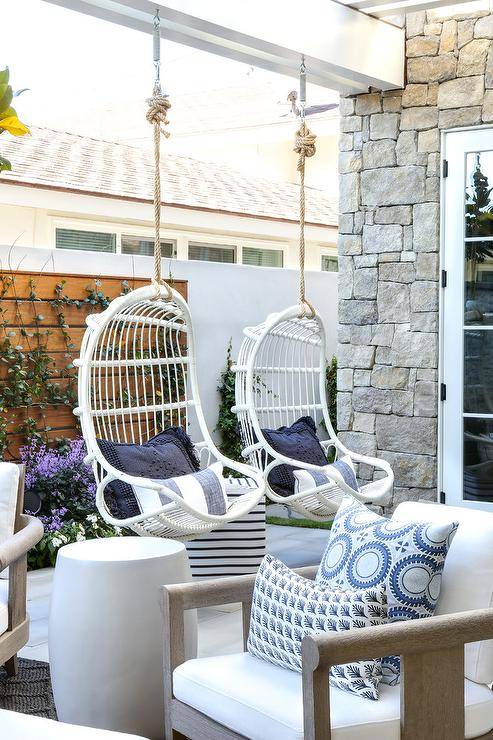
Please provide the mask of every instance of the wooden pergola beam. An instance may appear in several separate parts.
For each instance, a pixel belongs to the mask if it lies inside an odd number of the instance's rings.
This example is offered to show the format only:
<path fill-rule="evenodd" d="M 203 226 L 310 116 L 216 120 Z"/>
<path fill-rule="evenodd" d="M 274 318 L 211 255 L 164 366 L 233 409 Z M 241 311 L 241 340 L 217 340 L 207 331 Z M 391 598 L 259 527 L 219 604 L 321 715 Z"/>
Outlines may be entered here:
<path fill-rule="evenodd" d="M 76 0 L 44 0 L 54 4 L 144 32 L 152 32 L 152 19 L 158 7 L 160 12 L 162 36 L 170 40 L 283 74 L 297 77 L 301 56 L 305 55 L 309 81 L 347 94 L 366 91 L 370 86 L 385 90 L 402 87 L 404 80 L 404 37 L 402 29 L 334 0 L 306 0 L 302 8 L 292 0 L 216 0 L 210 3 L 199 0 Z"/>

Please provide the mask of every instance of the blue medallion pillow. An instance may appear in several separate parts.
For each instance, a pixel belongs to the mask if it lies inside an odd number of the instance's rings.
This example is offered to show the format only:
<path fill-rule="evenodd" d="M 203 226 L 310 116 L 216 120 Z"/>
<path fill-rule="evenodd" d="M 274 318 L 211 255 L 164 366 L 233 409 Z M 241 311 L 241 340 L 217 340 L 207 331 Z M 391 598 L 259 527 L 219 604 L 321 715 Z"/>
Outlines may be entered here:
<path fill-rule="evenodd" d="M 277 452 L 287 457 L 303 462 L 321 466 L 327 465 L 327 458 L 316 433 L 316 425 L 310 415 L 297 420 L 289 427 L 284 426 L 277 429 L 262 429 L 263 435 L 272 448 Z M 289 496 L 293 494 L 295 489 L 294 466 L 283 464 L 273 468 L 268 477 L 268 482 L 274 492 L 282 496 Z"/>
<path fill-rule="evenodd" d="M 119 443 L 108 440 L 97 440 L 100 451 L 106 460 L 114 467 L 122 472 L 132 475 L 160 480 L 193 473 L 199 470 L 200 465 L 195 453 L 193 443 L 182 427 L 169 427 L 143 444 Z M 108 484 L 105 491 L 105 498 L 112 515 L 118 518 L 128 518 L 137 515 L 141 512 L 132 487 L 126 483 L 115 480 Z"/>
<path fill-rule="evenodd" d="M 302 668 L 301 647 L 302 640 L 305 636 L 323 632 L 347 631 L 385 623 L 387 619 L 385 586 L 381 584 L 375 588 L 357 591 L 341 591 L 326 589 L 294 572 L 277 559 L 267 554 L 263 560 L 257 574 L 253 593 L 250 626 L 247 647 L 248 652 L 260 659 L 287 669 L 300 672 Z M 372 700 L 378 699 L 378 688 L 382 671 L 380 659 L 372 659 L 349 664 L 332 666 L 328 679 L 333 686 Z"/>
<path fill-rule="evenodd" d="M 396 621 L 433 616 L 440 593 L 441 579 L 446 556 L 452 539 L 458 526 L 457 522 L 443 523 L 403 523 L 380 516 L 353 498 L 348 497 L 343 500 L 332 525 L 329 541 L 317 573 L 316 582 L 323 586 L 336 589 L 366 589 L 385 584 L 387 590 L 388 616 L 389 621 Z M 382 658 L 383 682 L 393 684 L 399 681 L 400 662 L 397 656 Z"/>

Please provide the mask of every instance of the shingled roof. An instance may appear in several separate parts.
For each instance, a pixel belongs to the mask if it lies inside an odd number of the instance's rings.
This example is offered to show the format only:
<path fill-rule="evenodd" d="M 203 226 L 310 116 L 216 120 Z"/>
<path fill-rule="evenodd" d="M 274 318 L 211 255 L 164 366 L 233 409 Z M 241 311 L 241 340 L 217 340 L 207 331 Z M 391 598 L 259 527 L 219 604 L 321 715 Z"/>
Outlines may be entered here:
<path fill-rule="evenodd" d="M 139 201 L 153 201 L 153 159 L 151 151 L 137 147 L 33 126 L 32 135 L 19 138 L 1 137 L 1 154 L 12 161 L 13 172 L 0 174 L 0 180 L 29 186 Z M 162 153 L 163 204 L 280 220 L 297 221 L 299 190 L 296 185 L 247 176 L 225 165 Z M 307 223 L 337 226 L 337 204 L 322 191 L 313 188 L 307 188 Z"/>

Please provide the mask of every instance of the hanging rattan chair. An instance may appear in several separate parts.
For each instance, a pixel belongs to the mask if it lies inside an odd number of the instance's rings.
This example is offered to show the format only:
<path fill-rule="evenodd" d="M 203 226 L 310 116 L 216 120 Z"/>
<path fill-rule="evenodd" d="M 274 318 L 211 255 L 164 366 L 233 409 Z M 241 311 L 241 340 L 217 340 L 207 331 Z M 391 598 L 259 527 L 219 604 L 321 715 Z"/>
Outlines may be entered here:
<path fill-rule="evenodd" d="M 97 483 L 96 504 L 104 519 L 110 524 L 130 528 L 139 534 L 189 540 L 220 527 L 226 523 L 242 517 L 255 507 L 264 494 L 264 483 L 260 473 L 248 466 L 226 458 L 216 447 L 207 428 L 201 405 L 196 374 L 195 345 L 191 317 L 187 303 L 177 291 L 161 285 L 158 295 L 153 284 L 133 291 L 114 300 L 104 312 L 89 316 L 79 359 L 79 406 L 76 412 L 79 416 L 88 454 L 86 460 L 92 464 Z M 235 499 L 223 516 L 211 515 L 195 509 L 171 489 L 159 482 L 126 474 L 115 468 L 103 455 L 97 440 L 142 444 L 169 426 L 200 428 L 201 440 L 195 445 L 202 464 L 207 465 L 216 460 L 240 474 L 255 481 L 256 487 Z M 127 484 L 163 492 L 173 502 L 165 505 L 150 516 L 143 514 L 122 520 L 113 515 L 105 497 L 105 488 L 115 479 Z"/>
<path fill-rule="evenodd" d="M 159 80 L 159 19 L 157 14 L 155 21 L 155 44 L 156 82 L 147 117 L 154 129 L 155 181 L 154 209 L 155 223 L 154 254 L 154 277 L 148 286 L 137 289 L 115 299 L 103 313 L 89 316 L 79 359 L 74 363 L 79 366 L 78 389 L 79 404 L 75 412 L 79 417 L 88 454 L 86 461 L 92 465 L 97 483 L 96 504 L 105 521 L 115 526 L 128 527 L 140 535 L 151 535 L 182 540 L 194 539 L 244 516 L 256 506 L 264 495 L 265 485 L 261 473 L 252 467 L 226 458 L 214 444 L 203 415 L 197 379 L 194 333 L 189 307 L 182 296 L 161 279 L 160 211 L 161 207 L 160 174 L 160 137 L 167 122 L 168 99 L 162 95 Z M 217 460 L 226 467 L 253 481 L 254 487 L 244 487 L 245 493 L 234 498 L 223 515 L 210 514 L 192 506 L 163 481 L 132 476 L 118 469 L 103 455 L 97 440 L 142 444 L 170 426 L 200 430 L 200 439 L 195 446 L 204 467 Z M 170 501 L 155 511 L 118 519 L 107 500 L 106 488 L 114 481 L 163 493 Z"/>
<path fill-rule="evenodd" d="M 393 484 L 393 472 L 386 461 L 349 451 L 336 435 L 329 417 L 326 390 L 326 346 L 323 322 L 317 312 L 309 316 L 303 315 L 300 304 L 268 317 L 261 325 L 246 328 L 235 369 L 235 411 L 238 417 L 243 445 L 243 455 L 250 464 L 263 472 L 267 482 L 267 496 L 274 502 L 290 507 L 305 517 L 316 520 L 325 520 L 333 517 L 343 496 L 349 494 L 367 503 L 383 505 L 389 502 Z M 361 487 L 358 494 L 348 486 L 337 470 L 330 468 L 329 476 L 331 483 L 285 497 L 275 492 L 269 484 L 269 475 L 275 466 L 287 464 L 298 469 L 320 471 L 320 467 L 280 455 L 266 439 L 263 430 L 289 426 L 302 416 L 311 416 L 320 432 L 325 432 L 328 437 L 320 442 L 325 451 L 335 453 L 336 459 L 349 454 L 353 462 L 373 466 L 381 477 Z"/>
<path fill-rule="evenodd" d="M 263 471 L 267 484 L 266 492 L 271 501 L 282 504 L 313 520 L 326 520 L 333 517 L 344 495 L 353 495 L 363 502 L 384 505 L 390 501 L 393 484 L 393 475 L 390 465 L 383 460 L 352 452 L 340 441 L 334 431 L 329 417 L 326 390 L 326 346 L 324 326 L 321 318 L 305 295 L 305 280 L 304 273 L 305 251 L 304 229 L 305 219 L 305 159 L 315 154 L 315 137 L 308 129 L 304 121 L 305 87 L 306 83 L 304 62 L 302 61 L 300 76 L 300 95 L 301 125 L 296 135 L 295 151 L 299 154 L 298 169 L 300 176 L 300 239 L 299 243 L 300 275 L 299 303 L 279 313 L 270 315 L 261 325 L 246 328 L 235 369 L 235 411 L 238 417 L 243 446 L 243 456 L 259 470 Z M 332 450 L 336 458 L 349 455 L 353 462 L 367 464 L 375 469 L 374 480 L 360 488 L 359 493 L 349 487 L 337 469 L 322 467 L 331 482 L 285 496 L 279 495 L 269 484 L 269 475 L 276 466 L 287 465 L 320 473 L 321 467 L 287 457 L 276 451 L 268 441 L 263 430 L 289 426 L 302 416 L 311 416 L 320 431 L 326 431 L 327 439 L 321 443 L 326 451 Z"/>

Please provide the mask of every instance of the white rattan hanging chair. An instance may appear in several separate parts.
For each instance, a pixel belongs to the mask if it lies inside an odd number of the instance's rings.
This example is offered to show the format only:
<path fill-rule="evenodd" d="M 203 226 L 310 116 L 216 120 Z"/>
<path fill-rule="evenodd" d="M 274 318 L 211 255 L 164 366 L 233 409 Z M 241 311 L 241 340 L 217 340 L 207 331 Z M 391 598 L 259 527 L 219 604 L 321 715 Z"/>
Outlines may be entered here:
<path fill-rule="evenodd" d="M 271 501 L 290 507 L 305 517 L 316 520 L 326 520 L 333 517 L 344 495 L 353 495 L 363 502 L 384 505 L 389 502 L 393 484 L 393 472 L 386 461 L 350 451 L 336 436 L 329 417 L 326 390 L 326 346 L 324 326 L 320 316 L 315 312 L 310 316 L 302 315 L 300 304 L 268 317 L 261 325 L 246 328 L 235 369 L 235 411 L 238 417 L 244 456 L 250 464 L 263 472 L 267 483 L 266 494 Z M 332 482 L 303 492 L 284 497 L 276 493 L 268 483 L 269 475 L 275 466 L 286 464 L 302 470 L 320 471 L 320 467 L 286 457 L 277 452 L 267 440 L 262 430 L 289 426 L 302 416 L 311 416 L 320 432 L 326 431 L 327 439 L 320 441 L 326 453 L 332 451 L 337 458 L 349 455 L 354 463 L 363 463 L 373 467 L 381 477 L 361 487 L 359 493 L 355 493 L 345 482 L 336 469 L 324 470 Z M 333 482 L 339 485 L 334 491 Z"/>
<path fill-rule="evenodd" d="M 303 516 L 315 520 L 326 520 L 333 517 L 344 495 L 352 495 L 364 502 L 383 506 L 390 501 L 393 484 L 393 473 L 387 461 L 349 451 L 338 438 L 330 422 L 326 389 L 326 368 L 327 364 L 325 331 L 322 319 L 305 296 L 304 265 L 304 251 L 305 192 L 304 187 L 305 158 L 315 154 L 315 138 L 306 126 L 304 118 L 305 84 L 305 69 L 302 61 L 300 80 L 301 125 L 296 138 L 295 150 L 299 155 L 298 168 L 300 175 L 300 298 L 298 304 L 276 314 L 271 315 L 260 326 L 246 327 L 235 370 L 235 411 L 237 415 L 243 444 L 243 455 L 251 465 L 262 471 L 267 483 L 266 494 L 271 501 L 288 506 Z M 362 463 L 374 467 L 373 480 L 360 488 L 358 493 L 348 486 L 337 469 L 323 470 L 332 482 L 286 496 L 278 495 L 269 484 L 269 475 L 276 466 L 289 465 L 299 469 L 320 472 L 321 467 L 284 456 L 275 450 L 267 440 L 262 430 L 289 426 L 302 416 L 311 416 L 320 431 L 327 433 L 327 439 L 321 442 L 325 451 L 332 450 L 336 459 L 348 455 L 354 463 Z"/>
<path fill-rule="evenodd" d="M 228 459 L 218 450 L 211 437 L 202 411 L 197 378 L 194 333 L 189 307 L 182 296 L 161 279 L 159 146 L 161 125 L 167 123 L 166 114 L 169 103 L 161 94 L 158 74 L 148 118 L 154 126 L 156 176 L 155 199 L 155 274 L 151 283 L 116 299 L 102 313 L 88 316 L 80 356 L 76 363 L 79 367 L 78 388 L 79 405 L 75 412 L 79 417 L 88 454 L 86 460 L 92 465 L 97 483 L 96 504 L 105 521 L 115 526 L 128 527 L 138 534 L 189 540 L 207 533 L 245 515 L 257 505 L 266 492 L 262 474 L 250 466 Z M 169 426 L 199 429 L 201 438 L 195 446 L 203 466 L 219 460 L 226 467 L 253 481 L 255 487 L 245 487 L 245 493 L 235 498 L 224 515 L 212 515 L 193 507 L 164 483 L 126 474 L 114 467 L 102 454 L 97 440 L 142 444 Z M 105 497 L 105 488 L 114 481 L 162 492 L 171 501 L 156 511 L 124 519 L 116 518 Z M 159 69 L 159 42 L 155 46 L 155 60 Z M 155 37 L 159 38 L 159 23 L 157 29 Z"/>

